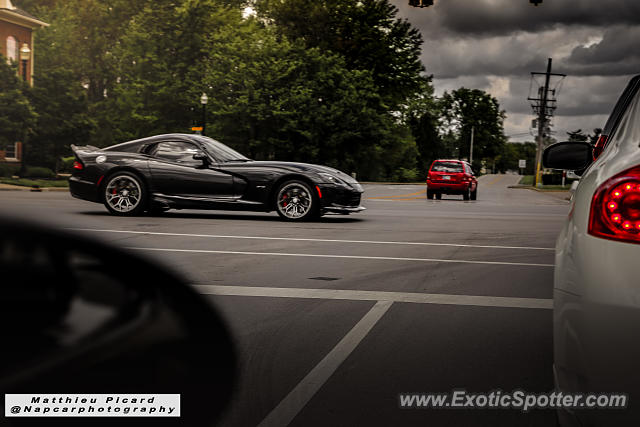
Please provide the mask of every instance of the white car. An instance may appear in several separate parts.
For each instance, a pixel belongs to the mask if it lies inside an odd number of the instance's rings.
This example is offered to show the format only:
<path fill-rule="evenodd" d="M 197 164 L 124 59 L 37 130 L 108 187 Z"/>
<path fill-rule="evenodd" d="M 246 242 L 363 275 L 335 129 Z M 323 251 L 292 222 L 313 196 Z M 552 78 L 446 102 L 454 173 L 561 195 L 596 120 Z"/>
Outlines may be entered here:
<path fill-rule="evenodd" d="M 640 92 L 640 75 L 631 81 L 617 103 L 596 147 L 584 142 L 565 142 L 552 145 L 545 150 L 543 161 L 546 167 L 583 172 L 572 200 L 569 214 L 557 241 L 554 280 L 554 373 L 557 390 L 563 392 L 606 393 L 613 392 L 628 393 L 628 409 L 582 409 L 558 411 L 560 425 L 596 425 L 609 426 L 638 425 L 640 418 Z"/>

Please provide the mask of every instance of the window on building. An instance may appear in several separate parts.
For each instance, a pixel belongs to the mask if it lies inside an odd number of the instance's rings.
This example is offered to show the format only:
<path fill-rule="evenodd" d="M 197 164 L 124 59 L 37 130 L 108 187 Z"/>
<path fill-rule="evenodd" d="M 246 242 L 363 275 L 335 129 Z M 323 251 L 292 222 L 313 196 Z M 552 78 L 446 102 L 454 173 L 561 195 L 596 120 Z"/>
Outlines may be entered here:
<path fill-rule="evenodd" d="M 8 159 L 17 159 L 17 154 L 16 145 L 18 145 L 14 143 L 12 144 L 7 144 L 5 148 L 5 158 Z"/>
<path fill-rule="evenodd" d="M 6 41 L 7 55 L 7 59 L 9 63 L 18 61 L 19 55 L 19 45 L 17 40 L 13 36 L 9 36 Z"/>

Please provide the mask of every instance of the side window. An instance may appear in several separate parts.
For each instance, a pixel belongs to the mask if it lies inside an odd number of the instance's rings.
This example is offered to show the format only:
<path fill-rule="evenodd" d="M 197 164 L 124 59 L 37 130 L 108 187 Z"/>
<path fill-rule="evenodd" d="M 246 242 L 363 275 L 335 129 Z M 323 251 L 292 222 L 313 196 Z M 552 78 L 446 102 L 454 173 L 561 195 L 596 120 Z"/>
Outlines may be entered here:
<path fill-rule="evenodd" d="M 202 162 L 193 159 L 193 155 L 199 151 L 197 147 L 191 143 L 180 141 L 167 141 L 165 142 L 161 142 L 156 145 L 151 156 L 187 166 L 198 166 L 202 165 Z"/>

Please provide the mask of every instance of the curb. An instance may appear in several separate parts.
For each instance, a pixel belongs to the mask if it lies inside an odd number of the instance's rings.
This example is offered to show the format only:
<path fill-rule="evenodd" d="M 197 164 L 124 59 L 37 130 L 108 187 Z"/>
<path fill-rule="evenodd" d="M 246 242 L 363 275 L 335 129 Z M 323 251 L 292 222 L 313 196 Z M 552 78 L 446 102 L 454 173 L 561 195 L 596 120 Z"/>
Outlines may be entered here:
<path fill-rule="evenodd" d="M 0 185 L 0 191 L 18 191 L 41 192 L 49 192 L 66 191 L 70 190 L 66 187 L 42 187 L 37 190 L 33 189 L 33 187 L 20 186 L 6 185 Z"/>
<path fill-rule="evenodd" d="M 532 186 L 522 185 L 512 185 L 507 188 L 526 189 L 544 193 L 551 192 L 569 192 L 569 187 L 565 190 L 561 189 L 540 189 Z"/>

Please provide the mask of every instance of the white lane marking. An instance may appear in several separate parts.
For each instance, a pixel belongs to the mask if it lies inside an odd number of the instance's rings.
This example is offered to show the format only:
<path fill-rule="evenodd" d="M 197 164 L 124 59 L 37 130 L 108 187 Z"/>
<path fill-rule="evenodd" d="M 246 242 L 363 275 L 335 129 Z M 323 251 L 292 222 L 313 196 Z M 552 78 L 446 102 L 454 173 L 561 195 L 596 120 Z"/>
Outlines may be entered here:
<path fill-rule="evenodd" d="M 359 344 L 389 309 L 393 303 L 389 301 L 378 301 L 367 313 L 342 339 L 296 386 L 263 420 L 257 427 L 278 427 L 287 426 L 304 407 L 316 393 L 355 349 Z"/>
<path fill-rule="evenodd" d="M 259 287 L 213 285 L 194 285 L 198 292 L 210 295 L 243 296 L 294 298 L 327 299 L 365 301 L 386 301 L 408 303 L 491 307 L 544 309 L 552 309 L 553 299 L 488 296 L 459 295 L 449 294 L 437 294 L 402 292 L 323 289 L 293 288 Z"/>
<path fill-rule="evenodd" d="M 328 258 L 351 259 L 374 260 L 406 261 L 417 262 L 431 262 L 454 263 L 471 264 L 494 265 L 520 266 L 543 267 L 554 267 L 554 264 L 523 263 L 511 262 L 489 261 L 463 260 L 420 258 L 396 257 L 365 256 L 347 255 L 312 254 L 294 253 L 260 252 L 238 251 L 208 250 L 186 249 L 164 248 L 136 247 L 128 247 L 126 249 L 146 251 L 169 252 L 197 253 L 210 254 L 223 254 L 240 255 L 263 256 L 305 257 Z"/>
<path fill-rule="evenodd" d="M 553 248 L 515 246 L 476 245 L 468 244 L 439 243 L 421 242 L 383 241 L 351 240 L 329 239 L 303 238 L 277 237 L 247 236 L 225 235 L 193 234 L 179 233 L 140 231 L 98 229 L 76 228 L 70 228 L 71 230 L 107 233 L 120 233 L 148 235 L 186 237 L 209 238 L 269 240 L 300 241 L 317 242 L 342 243 L 367 244 L 407 245 L 430 246 L 444 246 L 459 247 L 480 248 L 503 249 L 541 250 L 552 251 L 555 249 Z"/>

